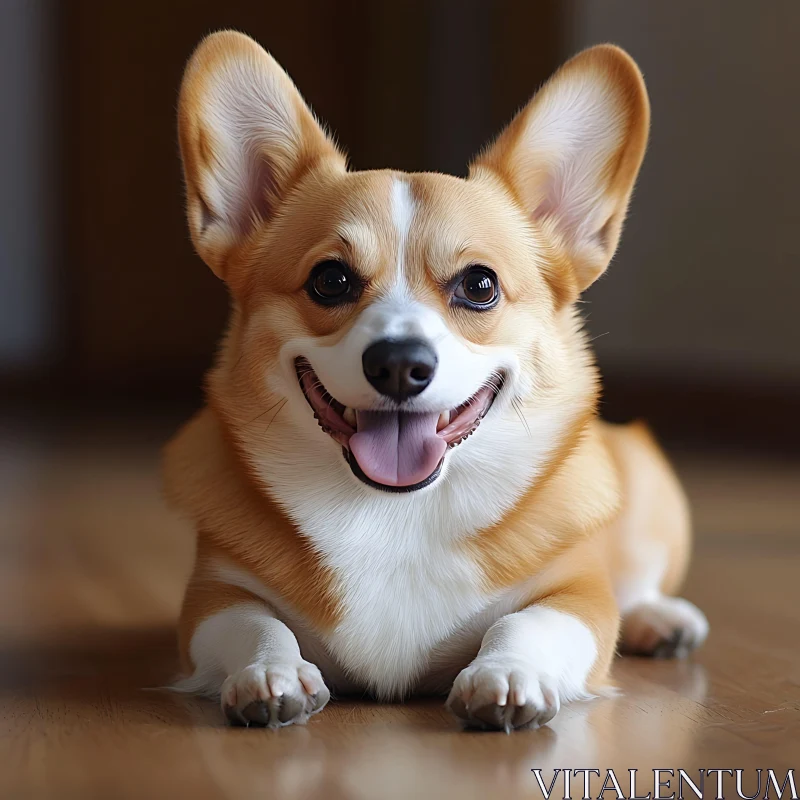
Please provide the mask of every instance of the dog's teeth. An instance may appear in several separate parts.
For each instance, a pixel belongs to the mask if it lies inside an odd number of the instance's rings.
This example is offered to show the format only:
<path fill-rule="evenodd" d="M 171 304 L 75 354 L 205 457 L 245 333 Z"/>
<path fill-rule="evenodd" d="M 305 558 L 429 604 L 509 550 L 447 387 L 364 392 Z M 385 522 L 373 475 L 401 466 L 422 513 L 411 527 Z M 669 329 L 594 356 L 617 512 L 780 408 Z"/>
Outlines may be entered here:
<path fill-rule="evenodd" d="M 437 431 L 442 429 L 448 425 L 450 421 L 450 410 L 445 411 L 441 412 L 437 425 Z"/>
<path fill-rule="evenodd" d="M 350 426 L 355 427 L 356 425 L 356 415 L 355 410 L 349 407 L 346 407 L 342 415 L 345 422 L 347 422 Z"/>

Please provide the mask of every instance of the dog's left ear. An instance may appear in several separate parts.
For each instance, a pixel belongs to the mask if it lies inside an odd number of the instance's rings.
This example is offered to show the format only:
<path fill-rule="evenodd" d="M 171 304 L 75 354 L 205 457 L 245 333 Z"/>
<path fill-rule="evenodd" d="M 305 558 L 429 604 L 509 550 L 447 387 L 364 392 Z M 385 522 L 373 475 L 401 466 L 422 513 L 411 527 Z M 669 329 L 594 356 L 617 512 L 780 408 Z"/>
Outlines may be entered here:
<path fill-rule="evenodd" d="M 649 105 L 643 78 L 634 61 L 620 48 L 603 44 L 580 53 L 564 65 L 514 119 L 495 142 L 471 165 L 470 177 L 478 178 L 487 170 L 501 178 L 531 219 L 552 229 L 565 245 L 574 276 L 573 296 L 587 287 L 604 272 L 616 249 L 632 189 L 644 155 L 649 127 Z"/>

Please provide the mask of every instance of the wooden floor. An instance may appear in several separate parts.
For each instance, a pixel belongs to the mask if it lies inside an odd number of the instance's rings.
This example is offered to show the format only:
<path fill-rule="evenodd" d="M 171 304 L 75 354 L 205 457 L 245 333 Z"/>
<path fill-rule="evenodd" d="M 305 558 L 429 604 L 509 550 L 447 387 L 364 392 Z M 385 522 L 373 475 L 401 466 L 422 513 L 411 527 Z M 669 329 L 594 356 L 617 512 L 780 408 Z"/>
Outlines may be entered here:
<path fill-rule="evenodd" d="M 683 455 L 677 460 L 694 502 L 698 528 L 697 557 L 685 593 L 708 613 L 712 634 L 704 650 L 687 663 L 619 660 L 615 672 L 623 692 L 619 697 L 564 708 L 548 729 L 507 734 L 462 732 L 437 700 L 387 706 L 358 702 L 334 702 L 306 727 L 276 731 L 227 729 L 212 703 L 146 689 L 164 684 L 176 669 L 173 626 L 192 551 L 190 531 L 163 509 L 159 497 L 157 466 L 159 427 L 79 425 L 65 431 L 9 419 L 0 430 L 0 798 L 311 798 L 496 798 L 541 797 L 531 769 L 596 768 L 627 776 L 628 768 L 799 768 L 800 756 L 800 464 Z M 574 779 L 573 797 L 581 797 L 581 778 Z M 652 778 L 643 777 L 643 795 L 652 789 Z"/>

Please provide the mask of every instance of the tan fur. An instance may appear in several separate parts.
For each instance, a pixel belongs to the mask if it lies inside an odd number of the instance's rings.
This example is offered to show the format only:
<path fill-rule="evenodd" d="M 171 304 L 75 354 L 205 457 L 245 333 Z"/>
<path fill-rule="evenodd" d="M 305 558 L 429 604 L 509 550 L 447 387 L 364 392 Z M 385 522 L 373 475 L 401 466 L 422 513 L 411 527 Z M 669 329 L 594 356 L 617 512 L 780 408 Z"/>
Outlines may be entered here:
<path fill-rule="evenodd" d="M 270 499 L 253 485 L 212 411 L 205 410 L 198 413 L 179 433 L 165 450 L 164 467 L 166 496 L 173 505 L 185 511 L 198 529 L 198 556 L 193 582 L 206 579 L 211 555 L 223 558 L 234 565 L 244 566 L 266 585 L 274 586 L 285 600 L 323 630 L 335 624 L 338 613 L 333 577 L 320 563 L 317 555 Z M 182 625 L 191 628 L 219 608 L 218 602 L 207 596 L 183 607 Z"/>
<path fill-rule="evenodd" d="M 262 436 L 281 434 L 281 397 L 263 377 L 278 372 L 279 347 L 291 336 L 306 335 L 334 343 L 343 337 L 359 313 L 385 290 L 394 276 L 397 235 L 391 220 L 390 189 L 395 172 L 347 173 L 341 156 L 317 125 L 288 78 L 265 52 L 244 36 L 219 33 L 200 47 L 187 70 L 180 102 L 180 138 L 185 170 L 191 232 L 199 253 L 229 285 L 233 305 L 229 329 L 207 383 L 208 404 L 167 447 L 165 462 L 167 496 L 198 526 L 198 564 L 184 606 L 181 626 L 184 650 L 195 624 L 224 606 L 253 598 L 241 590 L 224 589 L 208 572 L 215 557 L 244 567 L 320 631 L 334 627 L 340 613 L 336 579 L 276 502 L 258 467 Z M 591 249 L 577 245 L 563 226 L 540 210 L 541 194 L 520 183 L 522 171 L 545 172 L 546 163 L 521 166 L 518 150 L 525 125 L 544 100 L 544 89 L 472 167 L 469 181 L 435 174 L 403 175 L 416 205 L 415 234 L 406 252 L 405 273 L 415 297 L 441 314 L 452 329 L 470 345 L 514 347 L 525 371 L 537 377 L 524 404 L 535 409 L 569 409 L 571 422 L 538 478 L 503 520 L 471 537 L 464 546 L 481 569 L 487 592 L 512 587 L 539 573 L 552 576 L 527 599 L 575 614 L 595 632 L 599 652 L 591 678 L 593 688 L 605 686 L 620 624 L 612 587 L 631 567 L 625 542 L 631 530 L 668 542 L 669 556 L 662 589 L 674 593 L 685 570 L 689 540 L 685 508 L 675 480 L 653 442 L 639 428 L 617 429 L 596 422 L 597 375 L 572 302 L 603 270 L 613 254 L 647 139 L 649 109 L 642 78 L 629 56 L 608 45 L 577 56 L 547 86 L 557 86 L 573 73 L 598 77 L 617 104 L 623 123 L 619 144 L 602 168 L 603 191 L 610 208 Z M 204 171 L 212 168 L 220 146 L 203 121 L 208 86 L 234 57 L 247 59 L 280 85 L 299 122 L 293 146 L 278 153 L 274 179 L 238 240 L 209 239 L 202 220 L 219 213 L 203 190 Z M 491 264 L 502 280 L 505 301 L 495 313 L 473 314 L 448 307 L 441 285 L 470 262 Z M 337 310 L 316 306 L 302 290 L 310 270 L 319 260 L 343 258 L 367 281 L 359 303 Z M 631 503 L 630 495 L 644 484 L 653 503 Z M 257 216 L 280 205 L 268 224 Z"/>
<path fill-rule="evenodd" d="M 629 543 L 634 537 L 643 542 L 650 540 L 666 548 L 665 569 L 659 586 L 664 595 L 674 595 L 680 588 L 688 566 L 691 542 L 691 528 L 688 504 L 678 480 L 651 433 L 643 423 L 639 422 L 624 426 L 601 424 L 600 430 L 619 474 L 622 488 L 623 506 L 613 522 L 605 529 L 604 546 L 610 569 L 617 583 L 627 578 L 640 566 L 632 557 Z"/>

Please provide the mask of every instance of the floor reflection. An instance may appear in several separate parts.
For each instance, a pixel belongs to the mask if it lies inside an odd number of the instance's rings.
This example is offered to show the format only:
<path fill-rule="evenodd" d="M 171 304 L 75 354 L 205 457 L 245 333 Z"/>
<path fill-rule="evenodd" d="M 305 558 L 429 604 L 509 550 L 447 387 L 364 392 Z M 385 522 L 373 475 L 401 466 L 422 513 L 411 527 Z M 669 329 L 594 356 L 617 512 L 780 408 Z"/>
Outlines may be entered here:
<path fill-rule="evenodd" d="M 627 769 L 690 765 L 695 736 L 704 721 L 702 702 L 706 691 L 705 669 L 696 663 L 672 664 L 667 671 L 654 662 L 651 676 L 642 677 L 641 665 L 635 665 L 636 680 L 624 675 L 631 687 L 621 696 L 574 704 L 563 709 L 550 726 L 534 731 L 519 731 L 512 734 L 462 731 L 436 701 L 405 706 L 376 707 L 355 703 L 341 704 L 338 710 L 340 735 L 334 739 L 317 735 L 322 717 L 303 729 L 268 731 L 240 731 L 217 737 L 210 731 L 197 731 L 207 767 L 226 785 L 236 777 L 238 761 L 248 764 L 247 785 L 241 787 L 243 797 L 267 783 L 282 797 L 414 798 L 421 795 L 441 798 L 534 797 L 542 795 L 532 771 L 537 767 L 548 786 L 556 769 L 598 768 L 603 776 L 610 767 L 627 780 Z M 261 776 L 252 772 L 253 750 L 266 745 L 269 741 L 270 759 Z M 572 777 L 573 797 L 582 794 L 582 777 Z M 675 726 L 675 712 L 680 714 L 684 724 Z M 625 752 L 625 763 L 614 763 Z M 665 703 L 673 713 L 662 714 Z"/>

